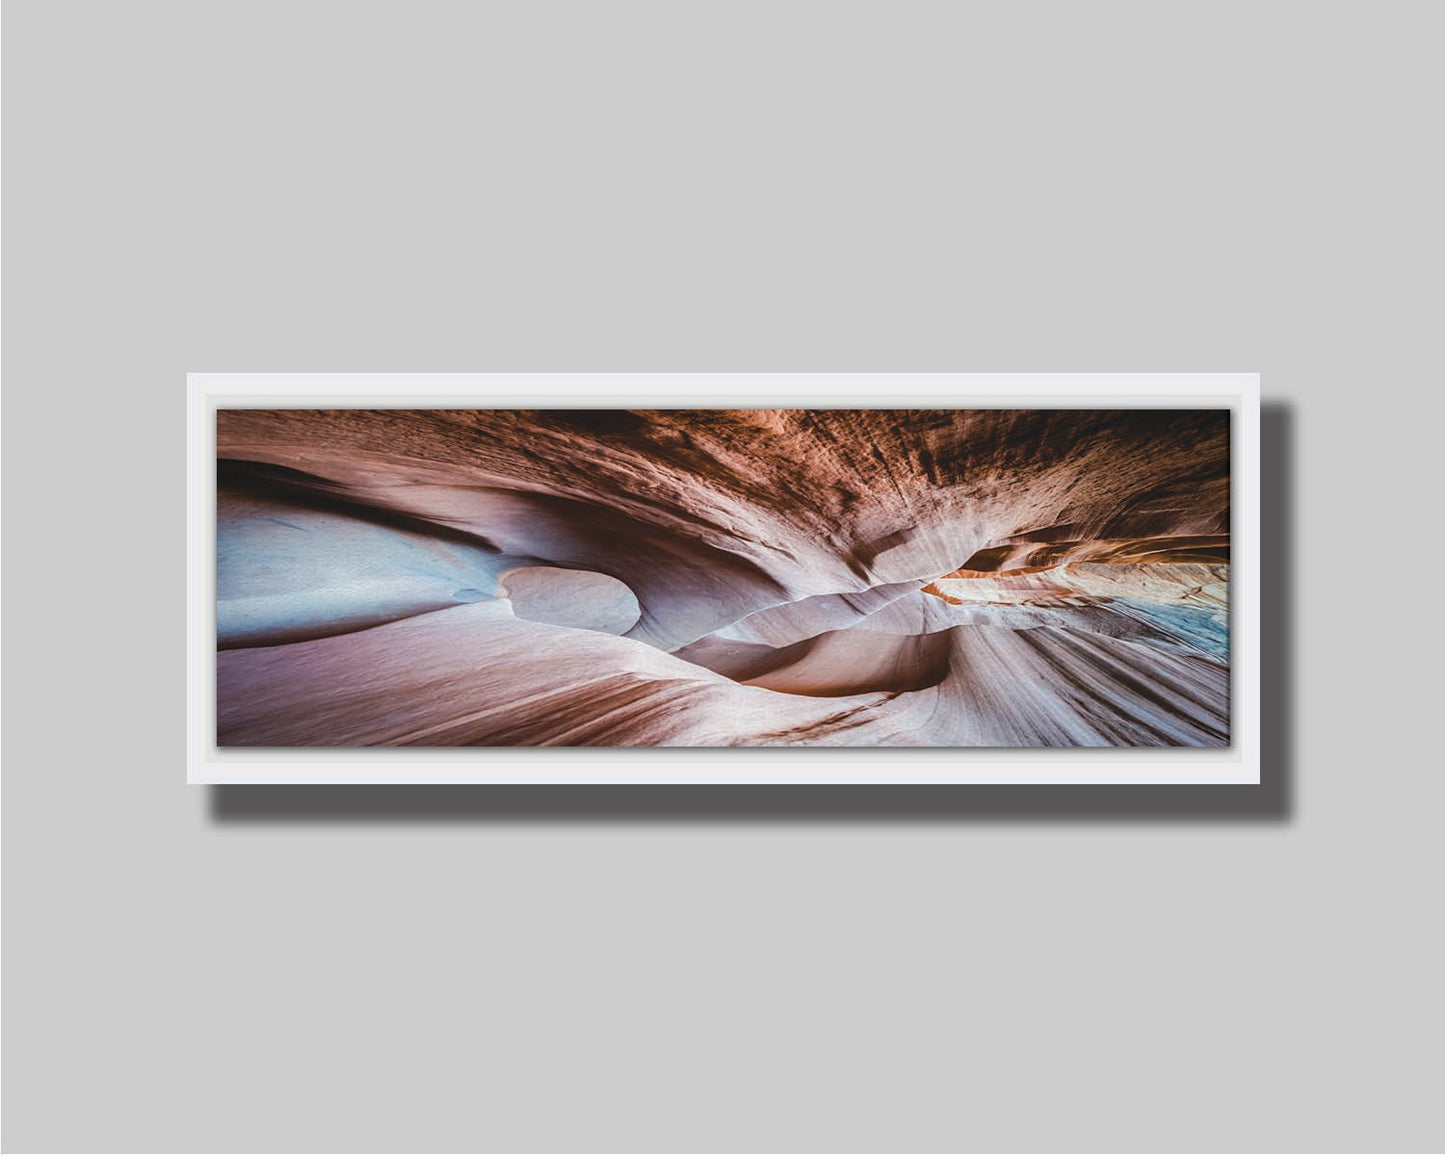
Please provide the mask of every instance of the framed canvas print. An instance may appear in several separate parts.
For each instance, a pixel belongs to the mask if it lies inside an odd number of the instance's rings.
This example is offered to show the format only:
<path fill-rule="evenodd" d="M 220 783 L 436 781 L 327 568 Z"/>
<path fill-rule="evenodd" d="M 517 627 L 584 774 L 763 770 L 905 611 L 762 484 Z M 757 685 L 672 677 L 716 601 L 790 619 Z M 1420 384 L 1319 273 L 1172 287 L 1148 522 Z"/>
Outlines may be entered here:
<path fill-rule="evenodd" d="M 192 375 L 189 380 L 189 776 L 192 782 L 757 783 L 1254 783 L 1259 781 L 1258 378 L 1249 375 Z"/>

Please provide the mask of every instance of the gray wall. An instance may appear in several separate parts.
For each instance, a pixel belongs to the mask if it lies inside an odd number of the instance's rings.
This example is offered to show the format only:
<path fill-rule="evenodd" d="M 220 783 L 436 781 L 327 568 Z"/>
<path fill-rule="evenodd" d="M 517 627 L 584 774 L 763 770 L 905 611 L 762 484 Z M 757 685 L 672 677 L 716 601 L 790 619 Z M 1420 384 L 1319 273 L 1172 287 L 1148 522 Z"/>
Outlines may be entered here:
<path fill-rule="evenodd" d="M 1440 756 L 1423 738 L 1439 711 L 1432 561 L 1439 558 L 1440 7 L 1430 4 L 886 4 L 82 3 L 12 0 L 5 6 L 5 419 L 4 1144 L 13 1150 L 1428 1149 L 1440 1147 Z M 212 792 L 183 785 L 184 373 L 223 370 L 1260 370 L 1266 395 L 1269 783 L 1259 794 L 1006 792 Z"/>

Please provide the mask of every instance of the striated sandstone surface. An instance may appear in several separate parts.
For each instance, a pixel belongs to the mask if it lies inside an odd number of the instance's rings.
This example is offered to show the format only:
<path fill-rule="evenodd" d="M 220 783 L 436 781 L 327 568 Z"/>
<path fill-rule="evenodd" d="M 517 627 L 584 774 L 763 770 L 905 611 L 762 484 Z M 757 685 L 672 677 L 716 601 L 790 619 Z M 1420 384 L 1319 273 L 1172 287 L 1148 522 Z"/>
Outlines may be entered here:
<path fill-rule="evenodd" d="M 1217 746 L 1229 743 L 1229 425 L 1226 411 L 868 410 L 748 411 L 230 410 L 218 414 L 218 741 L 223 745 L 702 745 Z"/>

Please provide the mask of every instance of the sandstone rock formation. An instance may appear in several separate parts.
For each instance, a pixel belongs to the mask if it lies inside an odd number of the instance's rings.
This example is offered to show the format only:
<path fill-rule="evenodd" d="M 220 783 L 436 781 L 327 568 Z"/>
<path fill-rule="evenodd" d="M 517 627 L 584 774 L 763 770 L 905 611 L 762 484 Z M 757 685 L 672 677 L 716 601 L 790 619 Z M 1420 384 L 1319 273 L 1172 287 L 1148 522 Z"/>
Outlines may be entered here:
<path fill-rule="evenodd" d="M 778 410 L 774 411 L 226 410 L 218 414 L 217 708 L 220 745 L 670 745 L 1221 746 L 1229 743 L 1229 413 L 1220 410 Z"/>

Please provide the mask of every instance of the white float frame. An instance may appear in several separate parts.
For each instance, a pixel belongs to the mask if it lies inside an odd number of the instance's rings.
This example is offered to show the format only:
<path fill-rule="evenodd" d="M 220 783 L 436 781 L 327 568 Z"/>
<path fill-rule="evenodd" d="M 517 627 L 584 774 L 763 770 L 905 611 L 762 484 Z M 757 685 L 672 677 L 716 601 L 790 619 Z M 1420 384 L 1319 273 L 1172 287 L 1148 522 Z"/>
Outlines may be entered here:
<path fill-rule="evenodd" d="M 1259 784 L 1260 780 L 1260 479 L 1259 376 L 1250 374 L 275 374 L 197 373 L 188 375 L 188 782 L 199 784 L 401 783 L 542 784 Z M 1224 749 L 1164 748 L 571 748 L 529 747 L 282 749 L 216 747 L 215 589 L 216 411 L 223 408 L 394 408 L 1218 408 L 1231 410 L 1231 746 Z"/>

